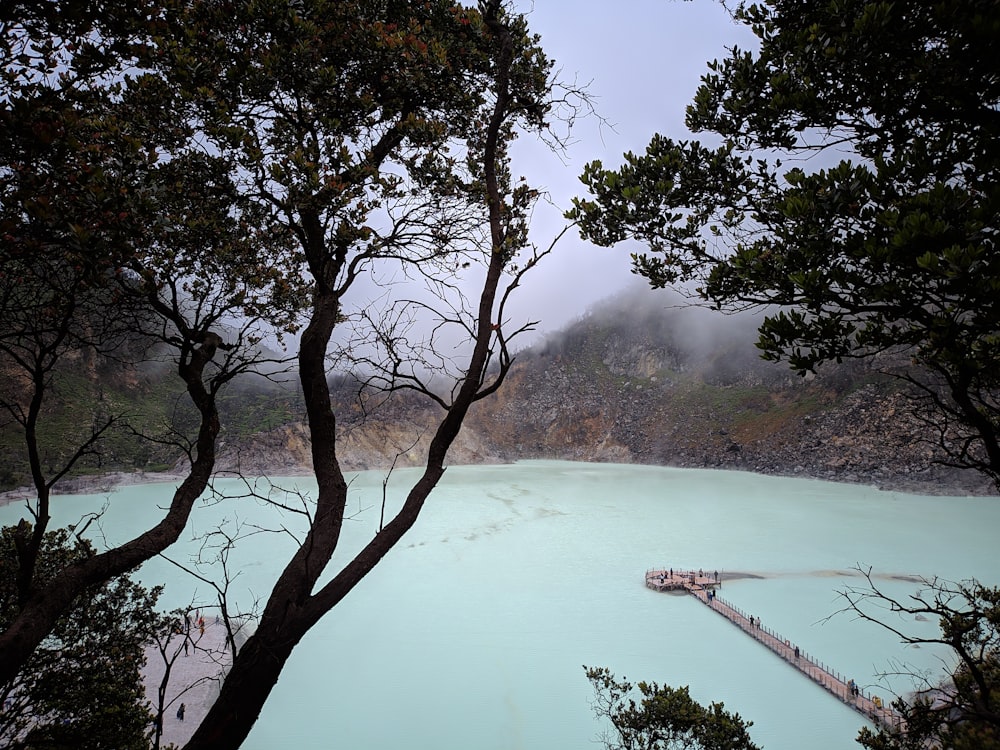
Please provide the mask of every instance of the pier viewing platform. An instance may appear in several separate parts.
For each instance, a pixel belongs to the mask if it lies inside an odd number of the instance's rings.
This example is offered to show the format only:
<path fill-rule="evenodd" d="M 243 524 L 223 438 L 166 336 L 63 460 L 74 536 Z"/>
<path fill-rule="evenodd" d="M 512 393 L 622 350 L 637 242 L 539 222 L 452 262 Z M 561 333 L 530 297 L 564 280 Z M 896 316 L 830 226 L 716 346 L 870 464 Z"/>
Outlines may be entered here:
<path fill-rule="evenodd" d="M 722 587 L 723 578 L 717 571 L 668 569 L 647 570 L 645 580 L 646 587 L 658 591 L 683 591 L 692 595 L 715 612 L 722 616 L 802 673 L 821 686 L 839 700 L 877 724 L 900 727 L 903 718 L 879 697 L 860 687 L 852 680 L 846 679 L 835 670 L 803 651 L 799 646 L 761 623 L 760 618 L 748 614 L 717 596 L 717 590 Z"/>

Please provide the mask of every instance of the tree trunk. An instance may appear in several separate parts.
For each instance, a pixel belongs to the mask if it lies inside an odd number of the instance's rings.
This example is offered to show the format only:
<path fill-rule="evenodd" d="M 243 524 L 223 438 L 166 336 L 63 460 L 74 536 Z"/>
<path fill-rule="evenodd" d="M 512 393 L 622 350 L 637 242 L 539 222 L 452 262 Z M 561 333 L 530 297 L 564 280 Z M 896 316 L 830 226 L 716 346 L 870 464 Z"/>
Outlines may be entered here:
<path fill-rule="evenodd" d="M 377 564 L 414 524 L 427 498 L 443 475 L 445 458 L 472 403 L 491 388 L 482 390 L 495 325 L 492 321 L 500 280 L 506 262 L 505 207 L 498 178 L 497 161 L 506 155 L 502 132 L 510 112 L 509 70 L 514 61 L 510 31 L 498 20 L 500 0 L 489 0 L 483 12 L 497 43 L 494 86 L 496 97 L 486 130 L 483 155 L 491 242 L 488 265 L 480 293 L 473 351 L 452 404 L 448 407 L 430 443 L 423 474 L 411 488 L 400 512 L 328 583 L 314 594 L 313 589 L 337 545 L 346 507 L 347 487 L 336 456 L 336 422 L 332 410 L 325 368 L 326 352 L 339 310 L 339 299 L 333 290 L 331 267 L 337 268 L 345 253 L 324 254 L 319 231 L 310 229 L 311 212 L 304 210 L 302 229 L 305 252 L 314 281 L 313 316 L 302 337 L 299 356 L 300 378 L 306 403 L 318 491 L 316 513 L 306 537 L 280 575 L 264 609 L 257 632 L 238 653 L 217 700 L 183 750 L 236 750 L 249 734 L 295 645 L 309 629 L 346 596 Z"/>

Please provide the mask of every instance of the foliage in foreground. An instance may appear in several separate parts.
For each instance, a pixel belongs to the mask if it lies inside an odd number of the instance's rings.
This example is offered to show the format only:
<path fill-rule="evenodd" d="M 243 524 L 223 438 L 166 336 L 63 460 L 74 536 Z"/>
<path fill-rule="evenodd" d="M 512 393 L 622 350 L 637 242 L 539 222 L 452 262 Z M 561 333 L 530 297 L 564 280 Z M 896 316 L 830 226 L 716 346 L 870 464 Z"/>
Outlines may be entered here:
<path fill-rule="evenodd" d="M 0 6 L 0 120 L 0 190 L 0 292 L 0 368 L 19 389 L 0 389 L 0 406 L 24 439 L 35 493 L 18 560 L 16 609 L 0 636 L 0 680 L 18 674 L 86 588 L 115 578 L 168 549 L 179 538 L 214 473 L 222 423 L 219 395 L 243 372 L 269 378 L 295 358 L 318 490 L 294 511 L 309 523 L 264 601 L 257 629 L 236 655 L 218 697 L 186 745 L 190 750 L 236 748 L 245 740 L 293 650 L 308 631 L 362 581 L 409 530 L 445 470 L 446 456 L 472 406 L 499 389 L 513 361 L 512 341 L 534 324 L 512 320 L 507 302 L 525 273 L 549 252 L 528 240 L 530 211 L 540 194 L 510 170 L 509 145 L 521 134 L 553 137 L 554 69 L 523 17 L 500 0 L 467 6 L 447 0 L 412 2 L 150 0 L 139 8 L 86 0 L 76 4 L 15 1 Z M 121 545 L 68 564 L 46 581 L 36 571 L 55 485 L 102 447 L 103 436 L 131 416 L 112 404 L 83 428 L 60 462 L 50 466 L 40 451 L 55 371 L 79 352 L 112 353 L 139 331 L 152 337 L 186 392 L 192 427 L 154 437 L 184 451 L 188 469 L 160 520 Z M 329 384 L 331 374 L 367 373 L 366 393 L 410 392 L 438 410 L 435 428 L 418 427 L 424 466 L 397 513 L 381 518 L 372 540 L 355 555 L 339 552 L 350 484 L 337 457 L 343 434 Z M 265 354 L 258 345 L 297 332 L 293 351 Z"/>
<path fill-rule="evenodd" d="M 11 748 L 76 748 L 80 750 L 146 750 L 151 719 L 140 674 L 144 661 L 143 650 L 159 620 L 155 610 L 159 589 L 148 590 L 124 576 L 83 591 L 15 678 L 0 686 L 4 709 L 0 714 L 0 745 Z M 17 557 L 29 530 L 21 526 L 0 529 L 0 625 L 5 626 L 17 609 Z M 65 528 L 46 533 L 36 574 L 42 582 L 70 562 L 95 554 L 89 542 L 72 536 Z"/>
<path fill-rule="evenodd" d="M 624 680 L 618 681 L 608 669 L 584 667 L 595 692 L 593 707 L 596 715 L 610 721 L 615 731 L 604 736 L 604 744 L 610 750 L 760 750 L 751 740 L 748 731 L 753 722 L 745 722 L 739 715 L 726 712 L 722 702 L 703 706 L 691 698 L 687 687 L 676 688 L 643 682 L 634 685 Z M 638 702 L 631 696 L 635 687 L 641 696 Z"/>
<path fill-rule="evenodd" d="M 13 0 L 0 6 L 0 362 L 0 421 L 20 437 L 33 491 L 17 556 L 17 611 L 11 611 L 0 635 L 0 682 L 14 680 L 83 593 L 130 572 L 177 540 L 213 472 L 219 428 L 217 394 L 236 376 L 262 364 L 258 344 L 263 329 L 285 331 L 294 326 L 294 292 L 275 271 L 281 238 L 260 233 L 253 209 L 237 198 L 221 153 L 210 154 L 194 134 L 196 123 L 175 91 L 168 91 L 150 68 L 162 55 L 170 18 L 183 8 L 170 2 L 140 0 L 126 6 L 94 0 L 63 4 Z M 80 390 L 92 395 L 92 413 L 72 421 L 53 419 L 54 408 L 83 376 L 99 375 L 102 357 L 134 365 L 151 356 L 170 364 L 194 426 L 184 431 L 158 430 L 151 437 L 188 458 L 188 472 L 158 523 L 117 547 L 73 559 L 43 578 L 36 570 L 51 517 L 52 494 L 65 477 L 108 456 L 113 446 L 158 422 L 153 413 L 138 419 L 131 409 L 88 379 Z"/>
<path fill-rule="evenodd" d="M 937 579 L 926 581 L 924 587 L 906 599 L 893 598 L 880 590 L 868 573 L 867 586 L 844 592 L 851 612 L 892 632 L 908 645 L 935 644 L 948 647 L 955 658 L 955 668 L 941 681 L 913 673 L 917 688 L 911 697 L 894 700 L 893 707 L 903 718 L 904 731 L 892 728 L 880 728 L 874 731 L 866 727 L 859 733 L 858 742 L 869 750 L 920 750 L 935 746 L 944 750 L 988 750 L 1000 747 L 1000 588 L 988 587 L 974 580 L 956 583 Z M 940 633 L 934 637 L 922 638 L 908 633 L 898 624 L 900 615 L 911 620 L 917 616 L 938 619 Z"/>
<path fill-rule="evenodd" d="M 909 696 L 896 699 L 892 706 L 903 719 L 897 726 L 862 727 L 856 741 L 868 750 L 994 750 L 1000 747 L 1000 588 L 986 586 L 974 580 L 955 583 L 936 578 L 923 581 L 923 586 L 908 598 L 894 598 L 880 589 L 869 571 L 862 571 L 867 585 L 845 589 L 846 611 L 891 631 L 905 644 L 947 646 L 956 661 L 949 674 L 931 676 L 911 671 L 917 689 Z M 608 750 L 755 749 L 747 731 L 753 724 L 725 711 L 722 702 L 703 707 L 690 697 L 687 687 L 675 688 L 642 682 L 636 685 L 619 680 L 607 668 L 585 668 L 595 691 L 594 710 L 598 717 L 609 720 L 614 730 L 603 738 Z M 927 637 L 913 635 L 901 624 L 919 618 L 938 620 L 939 634 Z M 640 699 L 632 697 L 637 688 Z"/>

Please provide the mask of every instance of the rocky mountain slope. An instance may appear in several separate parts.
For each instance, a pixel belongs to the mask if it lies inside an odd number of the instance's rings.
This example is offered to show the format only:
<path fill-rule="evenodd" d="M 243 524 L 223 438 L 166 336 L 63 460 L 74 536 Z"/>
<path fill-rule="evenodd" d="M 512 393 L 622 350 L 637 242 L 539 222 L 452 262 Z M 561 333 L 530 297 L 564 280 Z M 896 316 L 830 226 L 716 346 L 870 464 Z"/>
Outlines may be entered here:
<path fill-rule="evenodd" d="M 674 308 L 648 295 L 644 304 L 631 297 L 608 301 L 558 333 L 521 352 L 500 392 L 476 405 L 448 459 L 454 464 L 491 463 L 543 458 L 737 469 L 769 474 L 797 475 L 923 492 L 993 494 L 990 485 L 976 474 L 935 465 L 938 450 L 926 440 L 925 428 L 909 416 L 897 384 L 857 363 L 827 368 L 814 377 L 800 378 L 781 364 L 762 362 L 754 346 L 756 321 L 687 307 Z M 287 474 L 309 470 L 310 453 L 302 406 L 293 381 L 282 390 L 265 380 L 234 382 L 221 404 L 222 420 L 218 469 L 228 472 Z M 48 450 L 55 460 L 77 431 L 92 421 L 84 412 L 95 403 L 131 415 L 143 431 L 185 431 L 184 399 L 164 374 L 130 371 L 124 378 L 94 366 L 90 378 L 77 367 L 58 384 L 65 403 L 55 402 L 46 419 Z M 345 378 L 335 382 L 341 463 L 348 470 L 417 465 L 431 434 L 437 407 L 412 395 L 368 398 L 362 407 L 356 382 Z M 126 432 L 104 441 L 96 461 L 80 464 L 90 476 L 137 469 L 159 471 L 179 463 L 162 445 L 146 444 Z M 9 426 L 0 432 L 0 490 L 26 483 L 17 437 Z M 79 482 L 63 484 L 63 492 L 87 486 Z"/>
<path fill-rule="evenodd" d="M 664 309 L 663 305 L 637 306 L 633 300 L 610 301 L 556 335 L 521 353 L 501 391 L 476 406 L 449 457 L 454 464 L 545 458 L 748 470 L 766 474 L 797 475 L 924 492 L 985 494 L 993 490 L 978 475 L 937 466 L 938 450 L 925 440 L 925 428 L 908 416 L 899 386 L 856 362 L 826 369 L 815 377 L 801 378 L 781 364 L 762 362 L 753 346 L 755 321 L 719 317 L 698 309 Z M 351 469 L 417 464 L 428 439 L 435 410 L 411 398 L 394 398 L 363 416 L 351 387 L 341 389 L 342 464 Z M 309 462 L 305 429 L 294 422 L 224 448 L 223 466 L 246 471 L 305 469 Z"/>

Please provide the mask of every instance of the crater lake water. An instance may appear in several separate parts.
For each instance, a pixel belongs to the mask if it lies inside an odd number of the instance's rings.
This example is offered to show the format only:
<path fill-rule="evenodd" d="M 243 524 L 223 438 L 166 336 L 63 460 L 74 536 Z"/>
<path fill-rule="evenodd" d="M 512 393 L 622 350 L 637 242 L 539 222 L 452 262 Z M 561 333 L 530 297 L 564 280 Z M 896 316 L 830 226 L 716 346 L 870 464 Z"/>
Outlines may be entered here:
<path fill-rule="evenodd" d="M 899 597 L 915 590 L 904 578 L 918 576 L 1000 583 L 1000 498 L 910 496 L 860 486 L 732 472 L 542 461 L 500 466 L 451 467 L 414 528 L 372 574 L 313 630 L 297 649 L 244 747 L 252 750 L 349 748 L 361 750 L 495 750 L 599 747 L 603 725 L 590 710 L 592 693 L 581 665 L 604 666 L 629 679 L 687 686 L 699 702 L 716 700 L 755 723 L 750 734 L 767 750 L 850 748 L 863 719 L 691 596 L 659 594 L 644 588 L 644 572 L 653 567 L 700 568 L 760 576 L 726 581 L 720 595 L 758 618 L 807 652 L 887 699 L 910 686 L 904 679 L 885 685 L 877 676 L 904 663 L 918 670 L 942 670 L 950 664 L 948 653 L 904 646 L 889 632 L 839 611 L 845 606 L 839 591 L 863 584 L 854 567 L 871 568 L 878 584 Z M 231 586 L 244 607 L 267 593 L 303 522 L 249 496 L 237 480 L 220 480 L 216 486 L 231 498 L 201 501 L 182 543 L 169 554 L 180 563 L 202 548 L 201 536 L 220 525 L 246 536 L 229 561 L 238 575 Z M 91 526 L 99 545 L 122 541 L 163 513 L 172 485 L 125 486 L 107 495 L 58 496 L 54 516 L 58 524 L 75 523 L 85 514 L 105 508 L 99 523 Z M 350 518 L 336 563 L 373 536 L 381 512 L 383 472 L 352 474 Z M 144 565 L 139 575 L 146 583 L 167 583 L 163 606 L 209 606 L 214 592 L 164 559 Z M 397 469 L 388 485 L 387 504 L 395 508 L 415 471 Z M 909 632 L 931 635 L 936 622 L 892 621 Z M 273 480 L 308 494 L 316 490 L 308 478 Z M 14 523 L 24 512 L 16 503 L 0 509 L 0 523 Z M 283 533 L 253 533 L 282 526 Z"/>

